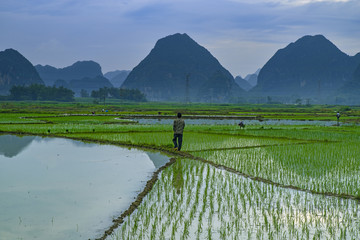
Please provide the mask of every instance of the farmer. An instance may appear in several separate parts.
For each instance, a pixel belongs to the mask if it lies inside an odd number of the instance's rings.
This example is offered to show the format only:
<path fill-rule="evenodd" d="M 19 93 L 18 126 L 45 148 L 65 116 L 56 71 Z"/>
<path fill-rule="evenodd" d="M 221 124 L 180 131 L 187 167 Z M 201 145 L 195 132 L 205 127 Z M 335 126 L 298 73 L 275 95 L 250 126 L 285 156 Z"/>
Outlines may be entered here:
<path fill-rule="evenodd" d="M 245 125 L 241 120 L 239 124 L 238 124 L 240 128 L 241 130 L 241 128 L 245 128 Z"/>
<path fill-rule="evenodd" d="M 181 113 L 177 113 L 177 119 L 174 120 L 173 125 L 174 136 L 173 141 L 175 150 L 176 150 L 180 151 L 181 149 L 182 144 L 183 132 L 185 126 L 185 122 L 184 121 L 181 117 L 182 117 Z"/>
<path fill-rule="evenodd" d="M 340 114 L 338 111 L 336 115 L 337 119 L 337 124 L 339 127 L 339 122 Z"/>

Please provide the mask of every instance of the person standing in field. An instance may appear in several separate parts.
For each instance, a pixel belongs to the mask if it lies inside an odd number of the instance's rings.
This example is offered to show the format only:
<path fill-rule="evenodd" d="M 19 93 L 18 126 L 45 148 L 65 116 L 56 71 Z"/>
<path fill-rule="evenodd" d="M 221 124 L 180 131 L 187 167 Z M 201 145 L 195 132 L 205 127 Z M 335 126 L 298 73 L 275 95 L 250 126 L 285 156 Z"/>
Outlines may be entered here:
<path fill-rule="evenodd" d="M 181 149 L 183 137 L 183 131 L 185 126 L 185 122 L 184 121 L 181 117 L 182 117 L 182 115 L 181 113 L 177 113 L 177 119 L 174 120 L 173 125 L 174 136 L 173 141 L 175 150 L 176 150 L 180 151 Z"/>
<path fill-rule="evenodd" d="M 339 122 L 340 114 L 338 111 L 336 115 L 337 119 L 337 124 L 339 127 Z"/>

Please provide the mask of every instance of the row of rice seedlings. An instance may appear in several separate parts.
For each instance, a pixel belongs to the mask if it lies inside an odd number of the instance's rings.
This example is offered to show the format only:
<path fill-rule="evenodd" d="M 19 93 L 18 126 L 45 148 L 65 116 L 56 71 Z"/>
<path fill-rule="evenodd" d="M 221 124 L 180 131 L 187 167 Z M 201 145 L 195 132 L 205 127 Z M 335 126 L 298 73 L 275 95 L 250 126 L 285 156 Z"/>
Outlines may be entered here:
<path fill-rule="evenodd" d="M 360 160 L 359 162 L 360 151 L 357 143 L 349 142 L 350 143 L 331 143 L 326 144 L 322 143 L 299 145 L 236 150 L 219 151 L 199 152 L 193 154 L 199 156 L 216 163 L 221 164 L 247 174 L 270 180 L 277 183 L 296 186 L 305 189 L 320 192 L 329 192 L 339 194 L 348 194 L 356 196 L 360 195 L 359 177 L 360 169 Z"/>
<path fill-rule="evenodd" d="M 242 135 L 265 137 L 286 138 L 295 139 L 327 141 L 342 141 L 345 139 L 348 141 L 360 141 L 360 129 L 356 126 L 333 127 L 315 126 L 304 126 L 300 127 L 288 126 L 270 126 L 265 129 L 255 129 L 247 129 L 241 132 Z"/>
<path fill-rule="evenodd" d="M 164 171 L 159 180 L 140 206 L 115 233 L 107 238 L 112 240 L 117 239 L 356 239 L 360 237 L 359 221 L 360 208 L 358 202 L 334 197 L 327 197 L 286 189 L 279 188 L 272 185 L 256 182 L 225 171 L 217 169 L 199 162 L 183 159 Z M 182 176 L 184 181 L 179 193 L 178 186 L 174 185 L 178 176 Z"/>
<path fill-rule="evenodd" d="M 246 136 L 238 135 L 234 135 L 212 134 L 203 133 L 189 132 L 190 133 L 185 132 L 184 137 L 184 151 L 195 151 L 211 149 L 241 148 L 245 147 L 256 146 L 268 145 L 287 144 L 298 142 L 299 141 L 293 141 L 285 139 L 263 138 L 255 138 Z"/>

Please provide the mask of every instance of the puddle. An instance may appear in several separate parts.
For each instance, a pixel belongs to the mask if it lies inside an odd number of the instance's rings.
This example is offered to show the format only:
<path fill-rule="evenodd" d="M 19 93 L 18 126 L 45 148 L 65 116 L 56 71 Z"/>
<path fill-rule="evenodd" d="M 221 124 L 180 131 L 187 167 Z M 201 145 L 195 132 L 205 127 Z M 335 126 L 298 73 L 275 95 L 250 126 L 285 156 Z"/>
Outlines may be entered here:
<path fill-rule="evenodd" d="M 1 211 L 0 220 L 0 239 L 75 239 L 93 239 L 101 236 L 106 229 L 112 225 L 112 219 L 120 215 L 134 200 L 154 171 L 168 162 L 169 158 L 159 153 L 147 152 L 135 149 L 130 149 L 107 145 L 92 144 L 60 138 L 45 138 L 29 136 L 23 137 L 8 135 L 1 135 L 0 140 L 0 207 Z"/>

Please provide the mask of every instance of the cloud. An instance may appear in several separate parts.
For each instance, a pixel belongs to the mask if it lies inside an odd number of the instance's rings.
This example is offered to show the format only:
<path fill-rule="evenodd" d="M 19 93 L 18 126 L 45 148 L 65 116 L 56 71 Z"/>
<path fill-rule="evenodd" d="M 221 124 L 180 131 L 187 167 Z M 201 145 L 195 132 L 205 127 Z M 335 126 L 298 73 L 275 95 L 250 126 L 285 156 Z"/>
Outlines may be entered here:
<path fill-rule="evenodd" d="M 309 4 L 321 2 L 337 3 L 342 2 L 349 2 L 352 0 L 228 0 L 231 1 L 241 3 L 264 4 L 263 3 L 282 5 L 295 6 L 299 6 Z"/>
<path fill-rule="evenodd" d="M 85 1 L 71 0 L 2 0 L 0 11 L 0 27 L 2 34 L 2 41 L 0 41 L 0 50 L 11 47 L 25 53 L 32 62 L 64 67 L 78 60 L 94 60 L 99 62 L 105 71 L 117 69 L 132 69 L 148 54 L 158 39 L 177 32 L 186 33 L 200 44 L 207 48 L 234 74 L 251 72 L 262 66 L 277 50 L 305 35 L 323 34 L 341 49 L 345 49 L 349 55 L 360 51 L 360 30 L 360 1 L 354 0 L 170 0 L 89 0 Z"/>

